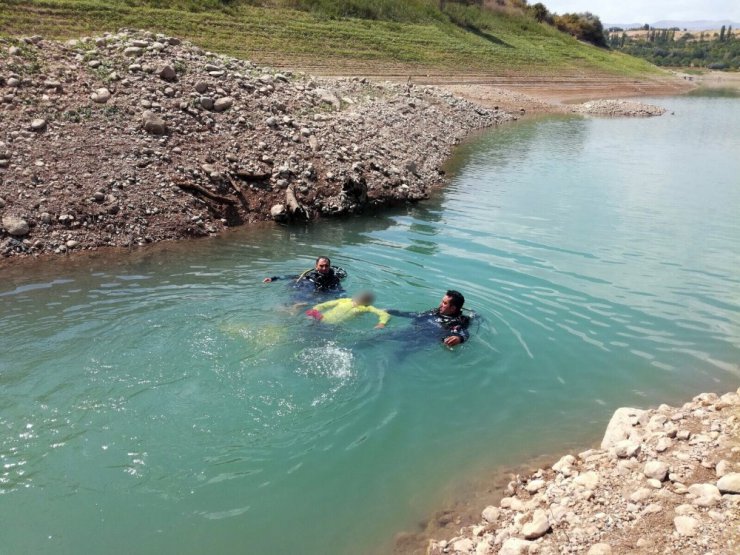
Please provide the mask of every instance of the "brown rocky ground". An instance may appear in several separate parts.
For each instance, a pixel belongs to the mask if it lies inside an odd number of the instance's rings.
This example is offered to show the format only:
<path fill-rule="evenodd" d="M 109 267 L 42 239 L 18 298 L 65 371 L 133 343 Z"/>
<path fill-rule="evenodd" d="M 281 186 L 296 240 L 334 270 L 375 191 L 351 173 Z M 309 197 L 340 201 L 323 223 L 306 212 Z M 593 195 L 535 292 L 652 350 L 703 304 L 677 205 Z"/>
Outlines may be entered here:
<path fill-rule="evenodd" d="M 715 394 L 701 394 L 678 409 L 663 404 L 655 410 L 619 409 L 612 418 L 600 448 L 565 456 L 551 466 L 516 477 L 503 488 L 501 502 L 484 508 L 478 524 L 463 527 L 455 537 L 430 541 L 427 554 L 501 554 L 505 555 L 585 553 L 589 555 L 674 553 L 728 555 L 740 552 L 740 394 L 739 390 L 719 397 Z"/>
<path fill-rule="evenodd" d="M 175 38 L 124 29 L 119 33 L 62 44 L 36 37 L 0 43 L 0 256 L 13 257 L 146 244 L 158 240 L 215 234 L 227 227 L 264 219 L 286 220 L 350 214 L 386 205 L 418 201 L 443 181 L 441 169 L 453 146 L 471 131 L 516 118 L 503 111 L 480 107 L 437 88 L 409 84 L 373 83 L 361 78 L 323 79 L 256 66 L 252 63 L 207 52 Z"/>

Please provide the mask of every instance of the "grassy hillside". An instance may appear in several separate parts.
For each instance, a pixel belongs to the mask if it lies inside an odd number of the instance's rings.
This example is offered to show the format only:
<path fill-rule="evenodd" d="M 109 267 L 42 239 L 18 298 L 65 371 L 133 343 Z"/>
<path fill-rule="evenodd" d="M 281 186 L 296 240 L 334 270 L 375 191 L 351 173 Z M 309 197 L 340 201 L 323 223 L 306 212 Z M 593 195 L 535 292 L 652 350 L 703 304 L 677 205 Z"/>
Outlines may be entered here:
<path fill-rule="evenodd" d="M 657 69 L 642 60 L 583 44 L 556 30 L 517 13 L 495 12 L 450 3 L 443 13 L 434 0 L 136 0 L 2 0 L 0 7 L 0 35 L 40 34 L 45 37 L 62 39 L 113 31 L 121 27 L 145 28 L 186 38 L 207 49 L 280 66 L 304 67 L 325 73 L 382 68 L 384 73 L 415 71 L 442 71 L 454 73 L 480 73 L 512 76 L 533 75 L 584 75 L 603 74 L 625 76 L 654 75 Z"/>

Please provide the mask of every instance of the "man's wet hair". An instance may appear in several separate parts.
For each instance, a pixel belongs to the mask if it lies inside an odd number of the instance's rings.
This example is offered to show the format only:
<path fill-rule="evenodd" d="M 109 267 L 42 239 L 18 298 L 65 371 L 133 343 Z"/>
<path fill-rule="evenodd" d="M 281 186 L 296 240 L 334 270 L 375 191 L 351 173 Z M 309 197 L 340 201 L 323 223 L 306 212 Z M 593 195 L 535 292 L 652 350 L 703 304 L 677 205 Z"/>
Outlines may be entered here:
<path fill-rule="evenodd" d="M 315 265 L 318 265 L 321 260 L 326 260 L 331 266 L 331 261 L 329 257 L 325 256 L 318 256 L 315 261 Z"/>
<path fill-rule="evenodd" d="M 450 304 L 454 305 L 460 311 L 463 307 L 465 300 L 464 296 L 458 291 L 454 290 L 447 290 L 446 294 L 450 299 Z"/>

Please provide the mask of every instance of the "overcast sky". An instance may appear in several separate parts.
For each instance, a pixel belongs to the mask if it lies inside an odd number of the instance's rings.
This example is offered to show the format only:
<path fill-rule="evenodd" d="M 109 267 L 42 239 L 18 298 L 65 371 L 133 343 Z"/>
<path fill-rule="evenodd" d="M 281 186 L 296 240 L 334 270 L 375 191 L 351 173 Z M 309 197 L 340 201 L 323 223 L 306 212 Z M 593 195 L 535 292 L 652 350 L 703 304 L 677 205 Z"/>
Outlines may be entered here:
<path fill-rule="evenodd" d="M 740 0 L 607 0 L 542 0 L 549 10 L 557 13 L 590 11 L 600 17 L 601 21 L 605 23 L 632 23 L 643 22 L 650 23 L 661 20 L 727 20 L 740 21 Z M 530 0 L 530 4 L 536 3 Z"/>

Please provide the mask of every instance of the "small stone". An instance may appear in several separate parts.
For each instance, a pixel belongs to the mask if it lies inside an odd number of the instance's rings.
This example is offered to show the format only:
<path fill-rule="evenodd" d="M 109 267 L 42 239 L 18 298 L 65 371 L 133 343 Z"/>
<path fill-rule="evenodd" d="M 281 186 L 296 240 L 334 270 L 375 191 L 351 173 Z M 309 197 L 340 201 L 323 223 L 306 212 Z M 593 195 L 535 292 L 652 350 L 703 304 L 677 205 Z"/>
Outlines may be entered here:
<path fill-rule="evenodd" d="M 44 212 L 40 214 L 40 219 L 43 224 L 50 224 L 52 223 L 52 219 L 51 215 L 47 212 Z"/>
<path fill-rule="evenodd" d="M 272 206 L 271 211 L 270 209 L 271 217 L 275 220 L 280 220 L 286 218 L 286 207 L 282 204 L 277 204 Z"/>
<path fill-rule="evenodd" d="M 521 538 L 508 538 L 503 544 L 499 552 L 499 555 L 525 555 L 529 553 L 529 549 L 533 542 L 520 539 Z"/>
<path fill-rule="evenodd" d="M 696 509 L 694 506 L 687 504 L 683 504 L 678 506 L 674 510 L 675 514 L 679 516 L 690 516 L 696 514 Z"/>
<path fill-rule="evenodd" d="M 655 489 L 661 489 L 662 487 L 662 482 L 659 480 L 654 478 L 650 478 L 647 480 L 647 484 L 651 487 Z"/>
<path fill-rule="evenodd" d="M 272 127 L 276 127 L 278 123 L 278 119 L 273 116 L 271 116 L 267 118 L 266 121 L 267 126 Z"/>
<path fill-rule="evenodd" d="M 715 467 L 715 472 L 717 477 L 720 478 L 724 476 L 730 472 L 732 468 L 732 464 L 728 461 L 723 459 L 718 462 Z"/>
<path fill-rule="evenodd" d="M 721 493 L 717 486 L 710 484 L 694 484 L 689 487 L 688 490 L 690 494 L 696 496 L 696 498 L 693 502 L 694 505 L 701 507 L 712 507 L 718 504 L 721 500 Z"/>
<path fill-rule="evenodd" d="M 467 553 L 474 549 L 474 544 L 471 540 L 467 538 L 463 538 L 452 543 L 451 547 L 454 552 Z"/>
<path fill-rule="evenodd" d="M 143 127 L 146 132 L 155 135 L 165 135 L 167 131 L 166 122 L 154 113 L 150 111 L 145 111 L 142 116 L 143 122 Z"/>
<path fill-rule="evenodd" d="M 75 240 L 68 240 L 66 243 L 66 245 L 68 249 L 72 249 L 78 246 L 79 244 L 79 242 Z"/>
<path fill-rule="evenodd" d="M 598 543 L 593 545 L 592 545 L 590 549 L 588 550 L 587 555 L 612 555 L 612 549 L 610 545 L 606 543 Z"/>
<path fill-rule="evenodd" d="M 638 503 L 642 503 L 649 499 L 653 494 L 652 490 L 648 488 L 644 487 L 640 488 L 630 495 L 629 499 L 633 502 Z"/>
<path fill-rule="evenodd" d="M 93 69 L 98 68 L 101 64 L 102 63 L 98 60 L 92 60 L 88 62 L 88 66 Z"/>
<path fill-rule="evenodd" d="M 638 454 L 640 450 L 640 444 L 627 439 L 617 442 L 614 446 L 614 451 L 615 455 L 619 458 L 630 458 Z"/>
<path fill-rule="evenodd" d="M 740 494 L 740 473 L 731 472 L 733 473 L 728 473 L 723 476 L 718 480 L 717 485 L 719 491 L 723 493 L 734 494 Z"/>
<path fill-rule="evenodd" d="M 231 97 L 221 97 L 223 98 L 218 98 L 215 102 L 213 106 L 214 111 L 218 112 L 222 112 L 229 109 L 233 104 L 235 100 Z"/>
<path fill-rule="evenodd" d="M 673 442 L 670 438 L 666 437 L 661 437 L 658 441 L 655 448 L 658 453 L 663 452 L 672 447 Z"/>
<path fill-rule="evenodd" d="M 688 536 L 692 537 L 696 535 L 698 530 L 699 524 L 698 520 L 690 516 L 678 516 L 674 518 L 674 524 L 675 528 L 679 535 L 684 536 Z"/>
<path fill-rule="evenodd" d="M 214 101 L 211 97 L 205 96 L 204 96 L 200 98 L 200 104 L 203 109 L 208 110 L 212 110 L 214 106 Z"/>
<path fill-rule="evenodd" d="M 27 235 L 29 232 L 29 223 L 22 218 L 10 215 L 7 215 L 2 218 L 2 225 L 10 236 L 21 237 Z"/>
<path fill-rule="evenodd" d="M 576 461 L 575 457 L 572 455 L 565 455 L 556 463 L 551 468 L 556 472 L 561 473 L 568 476 L 572 473 L 572 468 Z"/>
<path fill-rule="evenodd" d="M 689 430 L 682 429 L 677 432 L 676 437 L 679 440 L 688 440 L 691 436 L 691 434 Z"/>
<path fill-rule="evenodd" d="M 46 120 L 41 118 L 38 118 L 31 121 L 31 130 L 38 132 L 40 132 L 46 129 L 47 125 L 47 121 Z"/>
<path fill-rule="evenodd" d="M 131 46 L 126 48 L 123 50 L 124 55 L 134 57 L 139 56 L 143 53 L 143 49 L 139 47 L 135 46 Z"/>
<path fill-rule="evenodd" d="M 482 518 L 486 521 L 490 523 L 496 522 L 499 519 L 501 511 L 497 507 L 493 506 L 487 506 L 482 512 Z"/>
<path fill-rule="evenodd" d="M 95 103 L 104 104 L 111 98 L 111 92 L 106 88 L 98 88 L 91 94 L 91 98 Z"/>
<path fill-rule="evenodd" d="M 522 534 L 526 540 L 533 540 L 541 537 L 549 530 L 551 526 L 546 513 L 541 510 L 537 510 L 533 516 L 532 521 L 526 524 L 522 528 Z"/>
<path fill-rule="evenodd" d="M 176 81 L 177 77 L 177 74 L 175 70 L 171 65 L 168 64 L 161 67 L 158 72 L 160 78 L 166 81 L 171 82 Z"/>
<path fill-rule="evenodd" d="M 205 93 L 208 89 L 208 84 L 205 82 L 200 81 L 196 83 L 194 87 L 196 91 L 200 94 L 201 94 Z"/>
<path fill-rule="evenodd" d="M 535 493 L 544 487 L 545 487 L 546 483 L 543 479 L 536 479 L 529 482 L 524 488 L 530 493 Z"/>
<path fill-rule="evenodd" d="M 666 479 L 669 469 L 668 465 L 666 463 L 659 461 L 649 461 L 645 466 L 643 471 L 644 475 L 648 478 L 655 479 L 662 481 Z"/>
<path fill-rule="evenodd" d="M 574 480 L 575 483 L 581 485 L 587 489 L 591 490 L 595 489 L 599 482 L 599 476 L 597 472 L 593 471 L 588 471 L 580 474 Z"/>
<path fill-rule="evenodd" d="M 655 514 L 662 512 L 664 510 L 662 505 L 655 503 L 653 503 L 646 506 L 642 514 L 644 515 Z"/>

